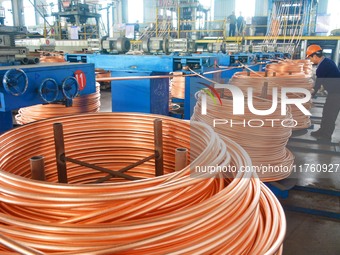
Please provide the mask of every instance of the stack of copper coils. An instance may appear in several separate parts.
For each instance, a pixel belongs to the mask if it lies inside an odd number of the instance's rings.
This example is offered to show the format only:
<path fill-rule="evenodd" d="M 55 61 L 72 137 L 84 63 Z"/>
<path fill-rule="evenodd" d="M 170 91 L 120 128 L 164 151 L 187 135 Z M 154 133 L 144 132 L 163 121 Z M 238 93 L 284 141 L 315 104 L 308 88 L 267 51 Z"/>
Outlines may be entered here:
<path fill-rule="evenodd" d="M 121 113 L 98 113 L 63 117 L 35 122 L 12 130 L 0 136 L 0 226 L 0 254 L 23 254 L 176 254 L 282 254 L 282 245 L 286 229 L 286 224 L 283 209 L 274 195 L 251 171 L 243 171 L 251 166 L 251 160 L 246 152 L 237 144 L 228 138 L 217 135 L 207 124 L 196 122 L 187 122 L 162 116 Z M 136 181 L 116 180 L 94 185 L 94 181 L 106 175 L 71 163 L 67 163 L 69 182 L 61 184 L 56 183 L 57 178 L 52 124 L 56 122 L 63 124 L 66 156 L 116 170 L 154 153 L 153 121 L 159 117 L 163 124 L 164 175 L 154 177 L 153 161 L 126 172 L 133 176 L 144 178 Z M 46 181 L 31 180 L 28 158 L 38 155 L 44 156 Z M 183 147 L 189 150 L 190 164 L 174 173 L 174 149 Z M 217 171 L 218 167 L 225 171 Z"/>
<path fill-rule="evenodd" d="M 304 73 L 308 76 L 312 76 L 312 64 L 310 60 L 306 59 L 300 59 L 296 60 L 289 60 L 281 61 L 277 63 L 268 64 L 266 67 L 266 70 L 271 73 L 275 73 L 281 75 L 288 75 L 293 73 L 296 74 L 300 74 Z"/>
<path fill-rule="evenodd" d="M 291 70 L 295 70 L 300 72 L 281 73 L 284 71 L 280 71 L 281 64 L 271 64 L 267 65 L 268 72 L 241 72 L 235 73 L 233 77 L 230 79 L 229 83 L 238 87 L 242 89 L 245 93 L 249 88 L 253 88 L 254 94 L 257 95 L 261 94 L 266 83 L 268 87 L 267 94 L 270 95 L 272 94 L 273 88 L 277 88 L 279 96 L 281 94 L 279 90 L 283 87 L 288 88 L 302 88 L 307 90 L 312 91 L 313 87 L 313 81 L 311 77 L 303 72 L 303 65 L 298 63 L 298 65 L 290 63 L 282 62 L 284 66 L 290 66 Z M 308 128 L 311 124 L 309 115 L 305 115 L 301 110 L 294 105 L 291 105 L 291 112 L 293 119 L 297 121 L 297 125 L 292 129 L 297 130 Z M 305 94 L 299 94 L 295 93 L 286 95 L 290 98 L 301 98 L 305 97 Z M 306 109 L 309 110 L 311 109 L 312 105 L 311 101 L 303 104 Z"/>
<path fill-rule="evenodd" d="M 99 112 L 100 108 L 100 86 L 98 82 L 96 85 L 96 92 L 88 95 L 79 96 L 73 99 L 72 106 L 67 107 L 62 104 L 52 104 L 36 105 L 19 109 L 18 113 L 15 117 L 17 124 L 24 124 L 43 119 L 62 116 L 69 115 L 84 113 L 90 113 Z"/>
<path fill-rule="evenodd" d="M 313 75 L 313 71 L 312 62 L 308 59 L 298 59 L 296 60 L 286 60 L 288 61 L 292 61 L 294 63 L 303 64 L 303 70 L 305 74 L 311 76 Z"/>
<path fill-rule="evenodd" d="M 289 109 L 286 116 L 282 116 L 280 106 L 273 113 L 263 116 L 256 115 L 249 110 L 245 98 L 244 114 L 236 115 L 233 114 L 234 106 L 234 99 L 230 97 L 221 98 L 222 105 L 207 96 L 207 114 L 202 114 L 202 97 L 205 92 L 198 93 L 198 100 L 191 120 L 200 121 L 208 124 L 213 127 L 216 132 L 234 140 L 244 148 L 249 154 L 255 167 L 258 175 L 262 181 L 274 181 L 283 179 L 289 176 L 291 172 L 294 159 L 293 155 L 286 147 L 289 137 L 291 136 L 293 123 Z M 254 108 L 258 110 L 266 110 L 272 108 L 272 101 L 269 95 L 267 98 L 255 97 L 253 99 Z M 237 105 L 238 109 L 243 106 Z"/>

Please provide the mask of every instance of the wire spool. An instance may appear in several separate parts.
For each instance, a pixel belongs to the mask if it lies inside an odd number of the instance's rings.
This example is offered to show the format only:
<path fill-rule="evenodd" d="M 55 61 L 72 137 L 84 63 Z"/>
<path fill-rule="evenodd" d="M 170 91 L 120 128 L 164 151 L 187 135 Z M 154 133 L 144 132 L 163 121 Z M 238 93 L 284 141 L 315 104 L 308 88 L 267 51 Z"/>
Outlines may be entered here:
<path fill-rule="evenodd" d="M 282 254 L 282 245 L 286 229 L 286 223 L 283 209 L 271 191 L 249 172 L 240 170 L 234 179 L 216 172 L 208 173 L 194 171 L 199 166 L 233 166 L 237 169 L 250 165 L 251 161 L 246 152 L 236 143 L 225 137 L 220 137 L 204 123 L 188 122 L 162 116 L 125 113 L 98 113 L 64 117 L 39 121 L 9 131 L 0 136 L 0 187 L 0 223 L 1 227 L 0 244 L 1 254 L 11 255 L 20 252 L 24 254 L 168 254 Z M 53 131 L 51 125 L 56 122 L 63 123 L 64 129 L 65 150 L 68 157 L 82 159 L 90 163 L 114 169 L 119 169 L 154 152 L 153 139 L 153 120 L 160 117 L 163 121 L 164 168 L 166 175 L 153 178 L 154 164 L 141 165 L 128 173 L 132 175 L 147 178 L 136 181 L 115 181 L 99 184 L 88 184 L 104 175 L 77 165 L 68 164 L 69 184 L 57 184 L 53 144 Z M 29 163 L 27 159 L 35 155 L 43 155 L 45 159 L 46 182 L 29 179 Z M 190 165 L 174 173 L 174 157 L 176 148 L 188 148 L 190 156 Z"/>
<path fill-rule="evenodd" d="M 173 72 L 173 77 L 171 80 L 171 97 L 177 98 L 180 99 L 184 99 L 185 97 L 185 77 L 184 77 L 182 72 Z"/>
<path fill-rule="evenodd" d="M 35 121 L 43 119 L 56 117 L 68 115 L 73 115 L 83 113 L 92 113 L 99 112 L 100 108 L 100 87 L 99 83 L 96 83 L 96 92 L 88 95 L 79 96 L 73 99 L 72 106 L 67 107 L 61 104 L 52 104 L 36 105 L 19 109 L 18 113 L 15 117 L 16 122 L 21 125 L 29 123 Z"/>
<path fill-rule="evenodd" d="M 291 171 L 294 158 L 293 154 L 285 147 L 291 134 L 292 129 L 288 127 L 293 125 L 290 112 L 285 116 L 280 115 L 280 107 L 278 107 L 274 113 L 264 116 L 260 116 L 253 114 L 245 105 L 245 111 L 244 115 L 233 115 L 233 100 L 229 98 L 222 98 L 222 105 L 217 104 L 209 97 L 207 97 L 207 115 L 201 115 L 202 91 L 198 95 L 198 100 L 191 120 L 200 121 L 208 124 L 213 127 L 216 132 L 229 138 L 235 141 L 243 147 L 249 154 L 252 160 L 254 166 L 263 167 L 268 166 L 278 169 L 282 166 L 287 171 L 270 171 L 266 172 L 258 170 L 258 175 L 262 181 L 274 181 L 283 179 L 289 176 Z M 262 110 L 270 109 L 272 105 L 271 100 L 258 98 L 254 98 L 253 102 L 255 109 Z M 271 119 L 276 121 L 269 121 Z M 283 121 L 284 125 L 281 124 Z M 216 122 L 213 121 L 220 120 Z"/>
<path fill-rule="evenodd" d="M 261 95 L 265 82 L 267 83 L 268 87 L 267 95 L 272 95 L 273 88 L 278 88 L 278 93 L 280 94 L 280 87 L 292 88 L 296 87 L 306 89 L 312 92 L 313 86 L 313 81 L 310 76 L 307 75 L 302 72 L 302 64 L 299 68 L 301 72 L 289 74 L 287 72 L 284 74 L 278 74 L 275 72 L 270 73 L 262 72 L 236 72 L 233 76 L 229 81 L 230 84 L 239 87 L 245 93 L 248 89 L 252 87 L 254 95 Z M 295 105 L 291 105 L 291 112 L 293 119 L 297 121 L 297 125 L 292 129 L 297 130 L 308 128 L 312 124 L 308 115 L 304 115 Z M 297 98 L 302 97 L 305 95 L 296 93 L 294 94 L 287 94 L 287 98 Z M 303 104 L 306 109 L 310 110 L 312 106 L 311 101 Z M 270 70 L 274 70 L 271 67 Z"/>

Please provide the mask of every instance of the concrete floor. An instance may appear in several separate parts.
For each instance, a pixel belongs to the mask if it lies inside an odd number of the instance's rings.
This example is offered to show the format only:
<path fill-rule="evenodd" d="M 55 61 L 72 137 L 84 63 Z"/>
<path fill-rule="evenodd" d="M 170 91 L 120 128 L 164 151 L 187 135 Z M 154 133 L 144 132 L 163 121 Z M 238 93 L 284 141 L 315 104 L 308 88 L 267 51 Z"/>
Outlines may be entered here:
<path fill-rule="evenodd" d="M 294 182 L 299 186 L 330 190 L 333 191 L 333 195 L 324 195 L 317 193 L 313 193 L 294 190 L 289 191 L 289 195 L 287 199 L 280 199 L 285 209 L 287 221 L 287 231 L 283 255 L 340 255 L 340 220 L 333 219 L 304 213 L 295 212 L 287 209 L 290 205 L 313 209 L 316 210 L 329 212 L 338 217 L 340 216 L 340 165 L 336 172 L 332 173 L 329 172 L 325 173 L 298 173 L 294 175 L 290 182 Z M 312 152 L 306 152 L 292 149 L 292 151 L 295 156 L 295 165 L 311 164 L 334 164 L 333 166 L 337 166 L 336 164 L 340 164 L 340 117 L 338 116 L 336 128 L 333 134 L 332 141 L 333 145 L 318 143 L 288 143 L 300 146 L 304 146 L 315 149 L 320 149 L 327 153 Z M 319 121 L 314 121 L 312 128 L 305 133 L 295 135 L 294 138 L 304 139 L 307 141 L 316 141 L 316 139 L 310 136 L 310 132 L 319 129 Z M 322 117 L 322 108 L 314 107 L 311 111 L 314 117 Z M 321 103 L 324 102 L 324 98 L 320 97 L 314 101 Z M 327 154 L 328 151 L 335 151 L 337 148 L 338 154 Z"/>
<path fill-rule="evenodd" d="M 294 190 L 289 190 L 289 194 L 288 198 L 280 200 L 285 209 L 287 221 L 287 230 L 283 255 L 340 255 L 340 220 L 317 216 L 305 213 L 295 212 L 289 209 L 290 206 L 296 206 L 331 212 L 338 216 L 340 215 L 340 199 L 339 195 L 340 189 L 340 165 L 336 173 L 313 173 L 309 171 L 302 173 L 295 173 L 289 178 L 279 183 L 290 188 L 296 185 L 306 187 L 313 187 L 321 189 L 325 189 L 337 192 L 336 196 L 324 195 L 320 194 Z M 317 143 L 317 140 L 310 136 L 310 132 L 318 128 L 318 123 L 313 123 L 312 128 L 302 132 L 294 132 L 293 137 L 299 139 L 303 139 L 304 142 L 291 142 L 288 144 L 297 148 L 291 149 L 295 157 L 295 164 L 303 166 L 305 164 L 340 164 L 340 152 L 334 155 L 325 153 L 321 153 L 316 150 L 320 149 L 326 151 L 333 151 L 340 146 L 340 117 L 338 117 L 336 129 L 333 135 L 332 142 L 338 144 L 327 144 Z M 111 98 L 110 91 L 106 90 L 101 92 L 101 111 L 106 112 L 111 112 Z M 321 116 L 322 108 L 313 108 L 312 111 L 313 116 Z M 308 152 L 300 151 L 300 148 L 312 148 L 316 151 Z M 325 98 L 318 98 L 317 101 L 322 103 Z"/>

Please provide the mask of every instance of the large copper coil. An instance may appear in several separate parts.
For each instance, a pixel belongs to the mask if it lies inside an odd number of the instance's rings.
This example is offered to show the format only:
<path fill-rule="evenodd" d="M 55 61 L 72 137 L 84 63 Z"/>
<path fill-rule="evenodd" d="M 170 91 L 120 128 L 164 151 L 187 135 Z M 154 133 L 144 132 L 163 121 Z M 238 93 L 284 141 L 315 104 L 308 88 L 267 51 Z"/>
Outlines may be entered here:
<path fill-rule="evenodd" d="M 180 99 L 184 99 L 185 97 L 185 77 L 184 77 L 182 72 L 174 72 L 173 75 L 172 79 L 170 79 L 170 85 L 171 97 L 177 98 Z"/>
<path fill-rule="evenodd" d="M 198 93 L 198 100 L 191 120 L 200 121 L 208 124 L 213 127 L 216 132 L 232 139 L 242 146 L 249 154 L 252 160 L 254 166 L 258 166 L 258 174 L 262 181 L 273 181 L 283 179 L 289 176 L 291 171 L 294 158 L 293 154 L 285 147 L 292 132 L 293 121 L 290 112 L 286 116 L 282 116 L 280 107 L 277 107 L 274 113 L 263 116 L 259 116 L 252 113 L 248 108 L 245 101 L 244 115 L 233 115 L 233 98 L 222 98 L 222 105 L 218 104 L 211 98 L 207 96 L 207 115 L 201 114 L 202 102 L 202 92 Z M 258 98 L 254 98 L 253 103 L 255 109 L 262 110 L 266 110 L 271 108 L 272 104 L 271 100 Z M 287 171 L 261 171 L 261 167 L 265 168 L 266 166 L 277 170 L 281 167 Z"/>
<path fill-rule="evenodd" d="M 100 86 L 98 82 L 96 85 L 96 92 L 88 95 L 79 96 L 73 99 L 72 106 L 66 107 L 62 104 L 52 104 L 36 105 L 19 109 L 18 113 L 15 117 L 16 122 L 19 124 L 26 124 L 35 121 L 48 118 L 85 113 L 92 113 L 99 112 L 101 103 L 100 102 Z"/>
<path fill-rule="evenodd" d="M 238 171 L 235 179 L 226 173 L 197 171 L 197 168 L 211 166 L 221 167 L 234 166 L 238 170 L 251 165 L 251 160 L 245 151 L 237 144 L 228 138 L 219 136 L 207 125 L 203 123 L 183 121 L 163 116 L 134 114 L 130 113 L 99 113 L 63 117 L 31 123 L 7 132 L 0 136 L 0 202 L 0 253 L 8 255 L 23 254 L 161 254 L 282 254 L 282 245 L 286 229 L 286 224 L 283 209 L 271 191 L 250 171 Z M 57 178 L 52 123 L 63 123 L 66 156 L 83 160 L 90 163 L 117 170 L 154 152 L 153 124 L 154 118 L 161 118 L 163 122 L 164 167 L 165 175 L 154 178 L 154 167 L 152 161 L 127 172 L 131 175 L 146 178 L 134 181 L 123 181 L 115 178 L 109 182 L 100 184 L 89 184 L 106 175 L 77 165 L 67 163 L 69 184 L 56 184 Z M 40 155 L 45 157 L 46 182 L 30 180 L 29 157 Z M 188 148 L 190 156 L 190 165 L 174 173 L 174 152 L 176 148 Z"/>
<path fill-rule="evenodd" d="M 265 72 L 236 72 L 230 80 L 229 83 L 238 87 L 245 93 L 247 92 L 248 88 L 252 88 L 254 96 L 260 96 L 263 92 L 266 84 L 267 88 L 265 93 L 271 96 L 273 92 L 273 88 L 278 88 L 278 93 L 280 96 L 280 88 L 284 87 L 287 88 L 303 88 L 309 90 L 311 93 L 313 90 L 313 81 L 311 77 L 307 75 L 302 72 L 289 74 L 276 74 L 273 77 L 273 73 L 269 74 Z M 308 128 L 311 124 L 310 118 L 308 115 L 304 115 L 295 105 L 291 105 L 291 113 L 293 117 L 297 122 L 297 125 L 293 128 L 296 130 Z M 287 94 L 287 97 L 292 98 L 298 98 L 303 97 L 306 95 L 296 93 Z M 303 104 L 306 109 L 309 110 L 311 109 L 312 105 L 311 101 Z"/>

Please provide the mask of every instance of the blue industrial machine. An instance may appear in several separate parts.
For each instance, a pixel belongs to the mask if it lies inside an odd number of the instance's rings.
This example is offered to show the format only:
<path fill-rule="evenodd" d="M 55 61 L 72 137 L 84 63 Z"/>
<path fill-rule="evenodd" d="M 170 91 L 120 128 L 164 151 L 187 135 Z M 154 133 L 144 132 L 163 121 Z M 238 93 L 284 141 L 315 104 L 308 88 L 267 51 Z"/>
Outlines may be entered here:
<path fill-rule="evenodd" d="M 20 66 L 0 67 L 0 78 L 1 82 L 0 89 L 0 133 L 5 131 L 13 127 L 12 115 L 12 111 L 22 107 L 33 106 L 31 105 L 50 103 L 63 103 L 68 106 L 72 105 L 72 99 L 78 95 L 90 94 L 95 92 L 95 79 L 94 64 L 89 64 L 54 63 L 56 64 L 44 64 Z"/>
<path fill-rule="evenodd" d="M 185 99 L 172 98 L 172 100 L 181 105 L 183 112 L 177 116 L 189 119 L 196 101 L 194 94 L 207 85 L 213 85 L 201 77 L 197 76 L 197 73 L 211 80 L 221 83 L 225 83 L 232 77 L 235 72 L 242 71 L 244 66 L 249 66 L 252 70 L 257 71 L 262 70 L 263 65 L 257 63 L 256 55 L 250 52 L 240 52 L 239 44 L 225 45 L 225 52 L 206 52 L 196 53 L 196 46 L 192 40 L 183 38 L 177 39 L 152 38 L 143 43 L 143 49 L 146 54 L 158 54 L 156 55 L 135 55 L 101 54 L 97 53 L 93 54 L 65 54 L 66 61 L 76 63 L 74 62 L 90 63 L 94 64 L 96 68 L 110 71 L 113 81 L 111 82 L 112 100 L 112 112 L 121 111 L 151 113 L 169 115 L 169 74 L 176 72 L 182 72 L 185 76 Z M 109 52 L 115 53 L 117 46 L 123 43 L 112 45 Z M 104 41 L 101 45 L 108 45 Z M 211 48 L 218 48 L 211 44 Z M 172 53 L 169 55 L 164 55 L 168 52 Z M 218 67 L 223 65 L 223 69 Z"/>
<path fill-rule="evenodd" d="M 178 71 L 189 74 L 191 69 L 198 73 L 202 74 L 209 71 L 216 70 L 213 64 L 218 63 L 217 58 L 212 56 L 198 56 L 186 55 L 182 56 L 174 54 L 170 55 L 116 55 L 94 54 L 66 54 L 65 59 L 70 62 L 94 63 L 95 67 L 111 71 L 111 76 L 118 79 L 111 82 L 112 99 L 112 112 L 121 111 L 151 113 L 169 115 L 169 74 Z M 186 77 L 186 87 L 190 88 L 189 96 L 182 101 L 185 111 L 183 118 L 189 119 L 192 111 L 193 105 L 190 101 L 194 101 L 194 93 L 206 86 L 197 82 L 207 83 L 203 78 Z M 204 76 L 211 79 L 213 74 L 209 74 Z"/>
<path fill-rule="evenodd" d="M 28 49 L 21 47 L 15 47 L 14 40 L 6 40 L 15 36 L 15 34 L 21 34 L 25 32 L 27 28 L 19 27 L 12 27 L 0 26 L 0 36 L 4 42 L 11 42 L 7 44 L 0 45 L 0 60 L 1 64 L 0 71 L 0 133 L 13 128 L 12 111 L 20 108 L 38 104 L 55 103 L 62 103 L 68 106 L 72 106 L 72 99 L 79 95 L 91 94 L 95 92 L 95 73 L 93 64 L 52 63 L 28 65 L 30 62 L 26 55 Z M 26 65 L 19 65 L 24 62 Z"/>

